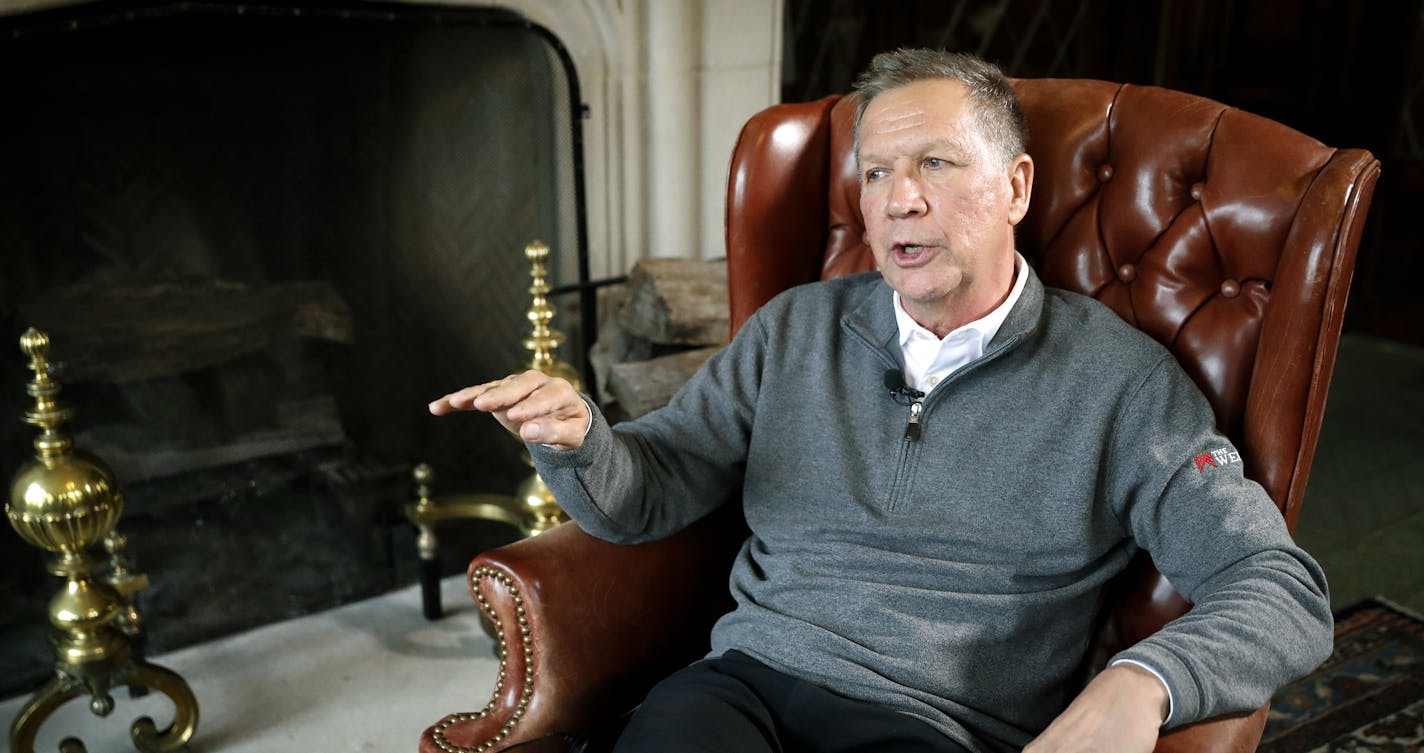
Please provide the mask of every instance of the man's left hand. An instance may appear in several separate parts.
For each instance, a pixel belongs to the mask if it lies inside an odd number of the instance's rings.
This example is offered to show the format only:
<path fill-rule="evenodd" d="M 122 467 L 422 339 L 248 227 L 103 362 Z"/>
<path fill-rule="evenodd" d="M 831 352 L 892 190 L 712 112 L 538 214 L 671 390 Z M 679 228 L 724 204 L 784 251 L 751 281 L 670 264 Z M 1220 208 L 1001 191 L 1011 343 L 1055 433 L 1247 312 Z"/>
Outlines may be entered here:
<path fill-rule="evenodd" d="M 1064 711 L 1035 739 L 1024 749 L 1023 753 L 1151 753 L 1155 746 L 1160 728 L 1168 712 L 1167 690 L 1154 675 L 1141 667 L 1124 663 L 1107 668 L 1094 678 Z"/>

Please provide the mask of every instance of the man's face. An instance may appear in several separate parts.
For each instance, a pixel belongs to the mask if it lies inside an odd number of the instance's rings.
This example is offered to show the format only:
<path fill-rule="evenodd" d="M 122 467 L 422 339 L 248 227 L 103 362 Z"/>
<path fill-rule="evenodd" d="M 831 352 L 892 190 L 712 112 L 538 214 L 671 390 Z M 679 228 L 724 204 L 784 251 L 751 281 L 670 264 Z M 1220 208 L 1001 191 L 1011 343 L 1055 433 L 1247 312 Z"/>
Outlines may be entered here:
<path fill-rule="evenodd" d="M 1022 154 L 1005 164 L 1001 153 L 990 146 L 974 120 L 966 87 L 955 80 L 923 80 L 887 91 L 870 101 L 861 120 L 859 162 L 861 185 L 861 206 L 868 244 L 887 283 L 900 293 L 906 309 L 920 324 L 941 334 L 986 314 L 1006 297 L 1013 280 L 1014 256 L 1013 229 L 1027 211 L 1032 177 L 1032 161 Z"/>

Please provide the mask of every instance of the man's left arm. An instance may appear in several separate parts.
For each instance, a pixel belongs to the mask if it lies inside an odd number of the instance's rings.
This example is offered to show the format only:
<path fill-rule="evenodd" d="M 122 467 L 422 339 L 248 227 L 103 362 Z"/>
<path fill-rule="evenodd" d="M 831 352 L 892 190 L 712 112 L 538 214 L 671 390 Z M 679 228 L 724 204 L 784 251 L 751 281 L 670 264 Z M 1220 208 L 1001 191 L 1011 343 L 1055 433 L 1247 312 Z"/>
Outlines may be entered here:
<path fill-rule="evenodd" d="M 1193 605 L 1191 611 L 1111 659 L 1115 664 L 1098 676 L 1040 738 L 1055 745 L 1033 748 L 1034 753 L 1073 750 L 1151 750 L 1157 735 L 1131 737 L 1143 747 L 1080 747 L 1058 734 L 1071 717 L 1073 730 L 1091 729 L 1096 724 L 1131 730 L 1162 725 L 1163 715 L 1131 703 L 1119 690 L 1131 671 L 1171 696 L 1170 728 L 1226 713 L 1255 709 L 1263 705 L 1280 686 L 1310 671 L 1328 656 L 1332 643 L 1332 622 L 1323 572 L 1315 561 L 1293 543 L 1280 512 L 1261 487 L 1244 476 L 1241 455 L 1217 430 L 1209 403 L 1169 356 L 1142 384 L 1117 417 L 1105 475 L 1110 499 L 1119 500 L 1118 517 L 1139 545 L 1150 552 L 1156 566 Z"/>

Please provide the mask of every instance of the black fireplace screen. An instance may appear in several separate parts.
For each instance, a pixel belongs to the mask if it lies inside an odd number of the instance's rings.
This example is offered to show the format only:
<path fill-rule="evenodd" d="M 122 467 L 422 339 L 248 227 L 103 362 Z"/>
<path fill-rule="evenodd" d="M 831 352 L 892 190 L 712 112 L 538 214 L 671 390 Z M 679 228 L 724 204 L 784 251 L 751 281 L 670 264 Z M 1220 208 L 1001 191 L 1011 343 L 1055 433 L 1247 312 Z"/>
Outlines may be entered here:
<path fill-rule="evenodd" d="M 129 506 L 122 524 L 141 566 L 156 579 L 144 602 L 156 651 L 385 591 L 414 578 L 413 543 L 398 517 L 413 462 L 427 460 L 450 487 L 509 493 L 527 472 L 516 444 L 482 416 L 431 420 L 424 403 L 447 390 L 500 376 L 525 362 L 529 269 L 521 250 L 536 237 L 552 246 L 551 284 L 583 292 L 561 298 L 557 326 L 573 337 L 566 358 L 580 364 L 592 316 L 583 225 L 579 94 L 567 53 L 548 32 L 508 12 L 364 3 L 267 6 L 189 3 L 99 3 L 0 19 L 0 332 L 0 467 L 7 479 L 30 452 L 31 429 L 20 424 L 26 374 L 16 340 L 27 325 L 49 331 L 79 445 L 107 458 L 124 484 Z M 22 690 L 46 673 L 41 625 L 51 582 L 35 553 L 5 527 L 0 542 L 0 694 Z M 444 532 L 447 571 L 456 571 L 473 551 L 514 534 L 473 525 Z"/>

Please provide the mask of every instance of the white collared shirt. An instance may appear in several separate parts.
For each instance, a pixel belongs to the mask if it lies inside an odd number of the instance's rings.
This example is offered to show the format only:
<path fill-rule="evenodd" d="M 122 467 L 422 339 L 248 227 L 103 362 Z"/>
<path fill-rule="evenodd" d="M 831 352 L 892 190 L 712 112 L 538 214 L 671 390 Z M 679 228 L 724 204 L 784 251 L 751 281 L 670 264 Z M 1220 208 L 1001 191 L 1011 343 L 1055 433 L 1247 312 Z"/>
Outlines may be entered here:
<path fill-rule="evenodd" d="M 893 292 L 893 306 L 899 330 L 899 342 L 904 362 L 906 383 L 918 390 L 928 393 L 957 370 L 981 357 L 987 344 L 995 335 L 1024 290 L 1027 276 L 1024 272 L 1026 261 L 1016 251 L 1015 256 L 1015 279 L 1008 296 L 1002 303 L 982 318 L 963 325 L 941 338 L 917 323 L 905 310 L 898 292 Z"/>

